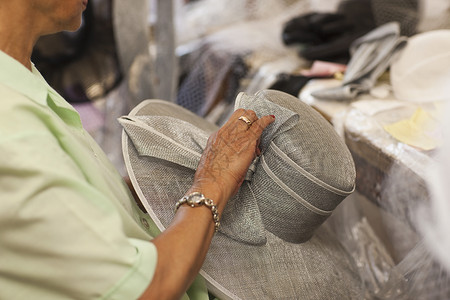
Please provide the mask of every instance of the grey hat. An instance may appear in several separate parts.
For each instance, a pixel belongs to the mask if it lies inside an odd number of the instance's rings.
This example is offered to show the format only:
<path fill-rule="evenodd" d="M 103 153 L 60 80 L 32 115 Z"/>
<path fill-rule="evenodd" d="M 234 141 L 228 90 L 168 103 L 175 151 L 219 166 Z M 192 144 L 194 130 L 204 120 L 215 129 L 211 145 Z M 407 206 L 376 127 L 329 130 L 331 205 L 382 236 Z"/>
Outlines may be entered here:
<path fill-rule="evenodd" d="M 358 298 L 361 285 L 350 258 L 335 238 L 324 228 L 318 228 L 342 200 L 354 190 L 355 174 L 354 164 L 348 149 L 329 123 L 314 110 L 296 98 L 282 92 L 266 90 L 251 96 L 241 93 L 236 100 L 236 108 L 253 109 L 259 117 L 269 114 L 276 115 L 275 122 L 264 131 L 260 145 L 262 153 L 249 168 L 246 179 L 235 197 L 228 202 L 221 219 L 221 228 L 214 238 L 201 272 L 207 281 L 209 287 L 217 296 L 234 299 L 341 299 Z M 192 184 L 195 171 L 209 135 L 218 128 L 213 124 L 174 104 L 159 100 L 147 100 L 138 105 L 129 115 L 119 120 L 124 128 L 123 148 L 126 165 L 129 175 L 144 206 L 160 230 L 164 230 L 173 218 L 175 204 Z"/>

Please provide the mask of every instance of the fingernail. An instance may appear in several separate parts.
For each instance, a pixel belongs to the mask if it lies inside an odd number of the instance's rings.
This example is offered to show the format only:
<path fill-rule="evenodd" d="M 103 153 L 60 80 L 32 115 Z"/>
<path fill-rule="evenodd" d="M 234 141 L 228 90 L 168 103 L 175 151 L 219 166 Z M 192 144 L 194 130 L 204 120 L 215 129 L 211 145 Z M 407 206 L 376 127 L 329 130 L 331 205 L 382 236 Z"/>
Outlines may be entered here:
<path fill-rule="evenodd" d="M 270 115 L 271 117 L 275 119 L 275 115 Z"/>

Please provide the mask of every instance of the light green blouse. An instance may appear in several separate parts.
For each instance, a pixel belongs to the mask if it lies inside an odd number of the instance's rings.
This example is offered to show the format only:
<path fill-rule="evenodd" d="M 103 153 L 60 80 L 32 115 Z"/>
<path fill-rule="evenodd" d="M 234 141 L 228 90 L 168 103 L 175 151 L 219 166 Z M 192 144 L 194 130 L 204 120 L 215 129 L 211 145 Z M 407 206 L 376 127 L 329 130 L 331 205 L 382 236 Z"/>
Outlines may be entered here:
<path fill-rule="evenodd" d="M 136 299 L 150 283 L 156 266 L 157 254 L 155 246 L 150 242 L 151 236 L 137 222 L 144 217 L 135 204 L 124 182 L 98 145 L 82 127 L 78 113 L 48 85 L 36 69 L 31 72 L 17 61 L 0 51 L 0 299 Z"/>

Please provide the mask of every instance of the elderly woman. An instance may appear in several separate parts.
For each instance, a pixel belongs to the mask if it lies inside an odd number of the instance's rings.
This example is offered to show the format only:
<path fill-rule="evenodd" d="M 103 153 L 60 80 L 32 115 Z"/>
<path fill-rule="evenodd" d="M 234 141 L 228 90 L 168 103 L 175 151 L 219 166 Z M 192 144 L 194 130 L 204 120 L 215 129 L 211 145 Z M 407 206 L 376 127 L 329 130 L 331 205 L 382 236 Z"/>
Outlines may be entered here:
<path fill-rule="evenodd" d="M 237 191 L 251 162 L 258 153 L 258 141 L 263 130 L 275 119 L 272 115 L 258 118 L 253 111 L 241 109 L 236 111 L 222 128 L 211 136 L 196 173 L 192 187 L 186 192 L 187 196 L 200 192 L 183 200 L 170 227 L 154 239 L 135 221 L 139 210 L 128 188 L 99 147 L 82 127 L 78 113 L 48 85 L 30 61 L 33 46 L 40 36 L 64 30 L 75 30 L 80 26 L 82 13 L 89 0 L 0 0 L 0 249 L 2 261 L 0 265 L 0 299 L 137 299 L 177 299 L 183 296 L 201 267 L 222 212 L 229 198 Z M 194 200 L 201 200 L 193 210 L 187 205 Z"/>

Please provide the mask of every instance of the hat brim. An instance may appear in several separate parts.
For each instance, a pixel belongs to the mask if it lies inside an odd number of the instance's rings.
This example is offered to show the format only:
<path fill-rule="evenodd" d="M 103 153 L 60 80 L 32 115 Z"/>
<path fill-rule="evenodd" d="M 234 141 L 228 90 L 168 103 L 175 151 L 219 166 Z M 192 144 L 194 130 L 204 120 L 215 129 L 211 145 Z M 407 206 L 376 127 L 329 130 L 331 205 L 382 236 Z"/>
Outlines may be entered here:
<path fill-rule="evenodd" d="M 362 286 L 356 267 L 348 254 L 335 237 L 324 227 L 320 227 L 309 241 L 301 244 L 295 244 L 284 241 L 266 230 L 267 243 L 263 245 L 251 245 L 236 241 L 219 232 L 215 235 L 200 274 L 205 278 L 208 288 L 213 294 L 222 299 L 361 299 Z M 164 231 L 173 219 L 175 202 L 182 197 L 192 182 L 191 170 L 178 165 L 155 158 L 139 155 L 129 137 L 123 133 L 123 151 L 126 168 L 137 194 L 160 231 Z M 175 117 L 190 123 L 207 132 L 215 131 L 217 126 L 172 103 L 159 100 L 143 101 L 128 116 L 154 115 Z"/>

